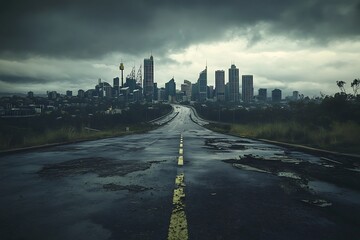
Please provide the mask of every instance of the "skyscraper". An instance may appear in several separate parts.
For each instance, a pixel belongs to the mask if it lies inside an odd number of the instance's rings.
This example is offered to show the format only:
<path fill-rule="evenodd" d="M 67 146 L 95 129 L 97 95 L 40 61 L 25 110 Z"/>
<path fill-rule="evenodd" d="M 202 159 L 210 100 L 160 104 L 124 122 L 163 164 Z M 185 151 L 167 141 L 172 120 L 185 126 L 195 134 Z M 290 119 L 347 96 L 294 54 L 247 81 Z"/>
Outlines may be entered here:
<path fill-rule="evenodd" d="M 184 94 L 185 96 L 186 97 L 182 100 L 189 101 L 191 100 L 192 90 L 192 85 L 190 81 L 186 80 L 185 79 L 183 84 L 181 84 L 181 90 Z"/>
<path fill-rule="evenodd" d="M 149 59 L 144 59 L 144 75 L 143 86 L 144 96 L 146 100 L 151 102 L 153 100 L 154 86 L 154 65 L 153 56 L 151 55 Z"/>
<path fill-rule="evenodd" d="M 253 75 L 242 75 L 242 100 L 247 103 L 251 101 L 252 101 L 253 97 Z"/>
<path fill-rule="evenodd" d="M 258 100 L 261 101 L 266 101 L 267 99 L 267 89 L 265 88 L 260 88 L 258 91 Z"/>
<path fill-rule="evenodd" d="M 199 93 L 199 101 L 202 102 L 206 101 L 207 97 L 207 65 L 206 68 L 201 72 L 200 72 L 198 81 Z"/>
<path fill-rule="evenodd" d="M 172 78 L 172 79 L 168 81 L 170 82 L 165 83 L 165 100 L 171 101 L 175 99 L 176 93 L 176 84 L 174 78 Z"/>
<path fill-rule="evenodd" d="M 225 101 L 225 72 L 222 70 L 218 70 L 216 71 L 215 72 L 215 93 L 217 101 Z"/>
<path fill-rule="evenodd" d="M 113 77 L 113 87 L 114 95 L 116 98 L 119 94 L 120 90 L 119 81 L 119 77 L 115 77 L 114 79 Z"/>
<path fill-rule="evenodd" d="M 282 93 L 280 89 L 274 89 L 272 92 L 272 101 L 275 102 L 280 102 L 282 98 Z"/>
<path fill-rule="evenodd" d="M 229 70 L 229 101 L 234 102 L 238 102 L 239 100 L 239 69 L 233 64 L 232 64 L 230 69 Z"/>

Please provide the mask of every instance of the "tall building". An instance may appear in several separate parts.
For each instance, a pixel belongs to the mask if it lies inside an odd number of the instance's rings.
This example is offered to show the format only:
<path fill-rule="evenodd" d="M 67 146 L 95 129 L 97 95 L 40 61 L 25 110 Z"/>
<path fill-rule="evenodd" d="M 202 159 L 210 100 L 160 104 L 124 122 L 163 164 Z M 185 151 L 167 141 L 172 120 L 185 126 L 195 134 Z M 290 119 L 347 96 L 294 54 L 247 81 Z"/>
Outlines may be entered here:
<path fill-rule="evenodd" d="M 78 95 L 76 95 L 80 98 L 84 98 L 85 93 L 84 90 L 80 89 L 78 91 Z"/>
<path fill-rule="evenodd" d="M 157 83 L 154 83 L 153 98 L 153 100 L 157 101 L 158 99 L 158 90 Z"/>
<path fill-rule="evenodd" d="M 181 84 L 181 90 L 184 94 L 184 96 L 183 100 L 185 101 L 189 101 L 191 100 L 192 90 L 192 85 L 190 81 L 186 80 L 185 79 L 183 84 Z"/>
<path fill-rule="evenodd" d="M 280 89 L 274 89 L 272 92 L 272 101 L 275 102 L 280 102 L 282 98 L 282 93 Z"/>
<path fill-rule="evenodd" d="M 192 84 L 191 91 L 191 99 L 192 101 L 196 101 L 199 100 L 199 85 L 197 81 L 196 83 Z"/>
<path fill-rule="evenodd" d="M 207 89 L 207 93 L 208 99 L 213 99 L 214 97 L 214 86 L 208 86 Z"/>
<path fill-rule="evenodd" d="M 153 96 L 154 90 L 153 91 L 154 83 L 154 65 L 153 56 L 149 56 L 151 57 L 148 59 L 144 59 L 144 73 L 143 86 L 144 96 L 146 100 L 151 102 L 153 100 Z"/>
<path fill-rule="evenodd" d="M 116 98 L 119 94 L 120 88 L 120 81 L 119 77 L 115 77 L 114 79 L 113 77 L 113 87 L 114 95 Z"/>
<path fill-rule="evenodd" d="M 242 75 L 242 100 L 247 103 L 248 103 L 253 100 L 253 96 L 254 92 L 253 87 L 253 75 Z"/>
<path fill-rule="evenodd" d="M 258 91 L 258 100 L 261 101 L 266 101 L 267 99 L 267 89 L 263 88 L 260 88 Z"/>
<path fill-rule="evenodd" d="M 165 83 L 165 100 L 173 101 L 171 100 L 175 99 L 176 95 L 176 86 L 174 78 L 172 78 L 169 82 Z"/>
<path fill-rule="evenodd" d="M 200 72 L 198 80 L 199 95 L 198 98 L 199 101 L 202 102 L 206 101 L 207 97 L 207 65 L 206 68 L 201 72 Z"/>
<path fill-rule="evenodd" d="M 229 101 L 234 102 L 238 102 L 239 100 L 239 69 L 233 64 L 232 64 L 230 69 L 229 70 Z"/>
<path fill-rule="evenodd" d="M 225 71 L 221 70 L 217 70 L 216 72 L 215 70 L 215 94 L 217 101 L 225 101 Z"/>
<path fill-rule="evenodd" d="M 66 96 L 68 97 L 72 97 L 72 91 L 68 90 L 66 92 Z"/>
<path fill-rule="evenodd" d="M 299 99 L 299 92 L 297 91 L 293 91 L 293 94 L 292 99 L 296 101 Z"/>

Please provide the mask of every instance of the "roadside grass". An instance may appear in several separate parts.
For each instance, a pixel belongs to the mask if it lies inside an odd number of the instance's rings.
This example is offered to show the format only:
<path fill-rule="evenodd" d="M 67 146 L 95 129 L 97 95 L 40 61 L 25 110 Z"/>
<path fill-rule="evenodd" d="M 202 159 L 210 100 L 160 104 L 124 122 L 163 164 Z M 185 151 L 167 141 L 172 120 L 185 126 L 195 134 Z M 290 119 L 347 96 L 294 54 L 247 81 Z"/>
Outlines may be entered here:
<path fill-rule="evenodd" d="M 312 125 L 306 125 L 292 121 L 287 122 L 280 122 L 260 124 L 256 123 L 248 124 L 232 124 L 228 125 L 224 124 L 209 124 L 208 128 L 218 132 L 227 133 L 239 136 L 252 138 L 273 140 L 276 141 L 304 145 L 329 150 L 350 153 L 360 153 L 360 124 L 353 122 L 333 122 L 328 128 Z"/>
<path fill-rule="evenodd" d="M 99 131 L 93 131 L 85 129 L 86 128 L 77 129 L 73 127 L 64 127 L 59 129 L 51 130 L 48 129 L 40 133 L 35 133 L 32 131 L 23 131 L 21 134 L 19 133 L 7 136 L 5 135 L 0 136 L 0 150 L 7 150 L 11 149 L 43 145 L 47 144 L 62 143 L 72 142 L 76 141 L 93 140 L 112 137 L 116 137 L 136 133 L 142 133 L 156 128 L 155 126 L 148 124 L 139 124 L 135 125 L 129 126 L 129 131 L 126 131 L 126 127 L 118 127 L 110 129 L 106 129 Z"/>

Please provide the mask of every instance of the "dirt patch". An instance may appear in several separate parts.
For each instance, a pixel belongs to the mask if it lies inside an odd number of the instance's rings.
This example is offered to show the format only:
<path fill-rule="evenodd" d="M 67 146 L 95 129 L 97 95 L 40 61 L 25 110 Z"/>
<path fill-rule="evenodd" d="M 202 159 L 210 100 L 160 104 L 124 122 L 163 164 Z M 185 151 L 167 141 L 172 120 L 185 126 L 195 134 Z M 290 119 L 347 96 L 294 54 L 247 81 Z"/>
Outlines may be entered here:
<path fill-rule="evenodd" d="M 239 143 L 251 143 L 244 140 L 236 140 L 232 141 L 227 139 L 219 138 L 211 138 L 205 140 L 205 146 L 207 146 L 212 149 L 219 150 L 230 150 L 228 149 L 237 150 L 243 150 L 247 149 L 247 147 Z"/>
<path fill-rule="evenodd" d="M 140 192 L 152 189 L 143 186 L 135 185 L 120 185 L 112 183 L 108 183 L 110 184 L 105 184 L 104 183 L 103 188 L 109 191 L 115 191 L 128 190 L 130 192 Z"/>
<path fill-rule="evenodd" d="M 98 157 L 92 158 L 84 158 L 69 160 L 64 162 L 52 164 L 48 164 L 44 166 L 41 170 L 37 172 L 41 177 L 52 178 L 64 177 L 71 175 L 80 175 L 90 173 L 95 173 L 100 177 L 119 176 L 123 176 L 130 173 L 138 171 L 143 171 L 151 167 L 151 165 L 155 163 L 159 163 L 160 161 L 143 162 L 139 161 L 131 160 L 116 160 Z"/>
<path fill-rule="evenodd" d="M 348 165 L 353 167 L 358 163 L 335 164 L 330 167 L 326 164 L 316 164 L 306 161 L 298 159 L 293 161 L 288 160 L 282 156 L 273 156 L 269 158 L 249 154 L 249 155 L 240 156 L 238 159 L 230 159 L 222 160 L 223 162 L 232 164 L 236 168 L 244 170 L 270 173 L 283 178 L 287 178 L 287 181 L 293 181 L 299 185 L 307 185 L 309 180 L 319 180 L 335 184 L 339 186 L 357 190 L 360 190 L 360 184 L 358 180 L 360 176 L 360 172 L 348 170 Z"/>

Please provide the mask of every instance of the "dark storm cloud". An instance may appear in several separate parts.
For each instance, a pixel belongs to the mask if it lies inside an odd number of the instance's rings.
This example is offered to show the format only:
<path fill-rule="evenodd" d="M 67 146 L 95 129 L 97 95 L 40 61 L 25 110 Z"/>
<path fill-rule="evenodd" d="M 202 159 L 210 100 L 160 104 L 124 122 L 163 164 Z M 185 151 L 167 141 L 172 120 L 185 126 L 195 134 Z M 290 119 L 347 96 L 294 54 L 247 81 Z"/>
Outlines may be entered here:
<path fill-rule="evenodd" d="M 16 76 L 10 75 L 0 75 L 0 82 L 10 83 L 19 84 L 17 83 L 28 84 L 38 84 L 45 83 L 49 82 L 47 78 L 45 81 L 45 79 L 33 77 Z"/>
<path fill-rule="evenodd" d="M 153 51 L 160 54 L 183 48 L 191 44 L 214 41 L 223 39 L 228 30 L 232 30 L 236 34 L 247 34 L 246 30 L 260 23 L 265 23 L 267 27 L 265 34 L 279 34 L 295 39 L 309 39 L 322 44 L 332 40 L 360 37 L 360 2 L 355 0 L 306 0 L 300 1 L 278 0 L 269 1 L 255 0 L 250 1 L 240 0 L 211 1 L 205 0 L 181 1 L 151 1 L 147 0 L 131 1 L 87 1 L 83 0 L 69 1 L 14 1 L 1 4 L 0 17 L 1 22 L 0 35 L 0 52 L 3 57 L 23 57 L 37 55 L 55 57 L 78 58 L 89 58 L 96 57 L 113 52 L 120 52 L 133 55 L 137 55 Z M 248 37 L 250 46 L 266 37 L 253 29 Z"/>

